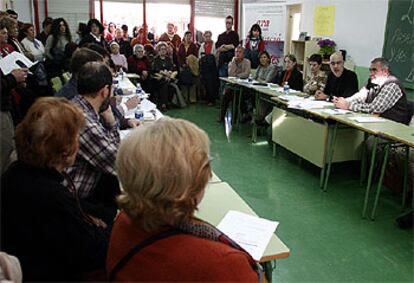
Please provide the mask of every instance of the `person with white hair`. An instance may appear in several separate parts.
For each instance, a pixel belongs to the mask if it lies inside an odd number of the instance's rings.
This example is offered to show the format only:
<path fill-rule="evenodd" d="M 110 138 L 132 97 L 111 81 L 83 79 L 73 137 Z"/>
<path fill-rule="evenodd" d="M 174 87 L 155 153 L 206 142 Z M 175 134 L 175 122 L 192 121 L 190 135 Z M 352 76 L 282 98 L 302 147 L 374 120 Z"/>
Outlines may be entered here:
<path fill-rule="evenodd" d="M 120 51 L 120 47 L 118 43 L 114 41 L 110 43 L 111 57 L 111 58 L 115 65 L 117 71 L 121 69 L 121 67 L 124 71 L 128 71 L 128 64 L 125 55 L 121 54 Z"/>

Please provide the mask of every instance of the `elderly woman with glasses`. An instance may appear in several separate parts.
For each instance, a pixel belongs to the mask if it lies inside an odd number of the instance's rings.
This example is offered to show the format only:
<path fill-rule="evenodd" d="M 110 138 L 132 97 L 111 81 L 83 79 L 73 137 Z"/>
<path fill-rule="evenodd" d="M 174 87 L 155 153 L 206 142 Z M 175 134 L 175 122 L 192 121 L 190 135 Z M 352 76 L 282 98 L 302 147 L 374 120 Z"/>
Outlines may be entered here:
<path fill-rule="evenodd" d="M 202 220 L 195 217 L 194 213 L 203 198 L 205 189 L 211 174 L 211 168 L 209 154 L 209 140 L 207 134 L 192 123 L 179 119 L 163 118 L 151 124 L 135 130 L 121 144 L 117 158 L 118 176 L 124 190 L 118 201 L 121 211 L 115 222 L 107 258 L 107 270 L 110 280 L 123 281 L 215 282 L 219 281 L 244 282 L 259 282 L 259 277 L 254 260 L 234 242 L 213 226 Z"/>

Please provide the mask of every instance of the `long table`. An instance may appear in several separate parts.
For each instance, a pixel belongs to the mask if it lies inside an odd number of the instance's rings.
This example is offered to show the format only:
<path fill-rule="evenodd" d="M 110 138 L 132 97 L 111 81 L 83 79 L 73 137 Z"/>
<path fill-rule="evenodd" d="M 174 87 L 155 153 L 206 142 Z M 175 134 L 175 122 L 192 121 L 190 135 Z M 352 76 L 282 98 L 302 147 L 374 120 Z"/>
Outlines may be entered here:
<path fill-rule="evenodd" d="M 280 144 L 296 154 L 321 168 L 320 185 L 323 190 L 327 190 L 330 172 L 332 163 L 348 160 L 357 160 L 357 156 L 365 156 L 364 152 L 365 146 L 361 146 L 368 135 L 374 136 L 375 140 L 367 184 L 362 216 L 365 215 L 372 178 L 377 143 L 380 138 L 389 140 L 389 145 L 384 147 L 385 153 L 381 168 L 380 183 L 383 176 L 390 146 L 394 143 L 400 143 L 406 146 L 406 158 L 404 173 L 403 207 L 405 203 L 405 193 L 407 189 L 408 163 L 408 157 L 409 147 L 414 147 L 414 128 L 388 120 L 380 123 L 358 123 L 349 118 L 356 116 L 374 116 L 369 114 L 353 113 L 345 115 L 332 115 L 324 113 L 322 109 L 289 110 L 286 102 L 279 98 L 283 93 L 268 87 L 257 87 L 247 81 L 234 78 L 221 78 L 228 84 L 233 84 L 240 87 L 239 97 L 243 94 L 242 88 L 250 89 L 255 95 L 256 110 L 253 121 L 252 134 L 252 141 L 256 143 L 257 133 L 256 117 L 260 110 L 261 100 L 275 106 L 272 124 L 273 132 L 272 137 L 275 152 L 276 144 Z M 374 218 L 381 182 L 378 186 L 371 218 Z M 363 173 L 367 161 L 362 157 L 361 180 L 365 177 Z M 238 103 L 240 113 L 240 101 L 237 97 L 233 102 L 233 109 Z M 311 137 L 307 140 L 303 138 L 305 134 Z"/>
<path fill-rule="evenodd" d="M 230 210 L 234 210 L 257 216 L 253 209 L 238 195 L 228 183 L 222 182 L 217 183 L 209 183 L 206 188 L 204 197 L 200 204 L 196 213 L 196 216 L 214 225 L 218 225 L 225 215 Z M 273 269 L 271 262 L 277 259 L 287 258 L 290 254 L 289 248 L 274 234 L 273 234 L 263 256 L 260 261 L 264 266 L 267 279 L 270 283 Z"/>

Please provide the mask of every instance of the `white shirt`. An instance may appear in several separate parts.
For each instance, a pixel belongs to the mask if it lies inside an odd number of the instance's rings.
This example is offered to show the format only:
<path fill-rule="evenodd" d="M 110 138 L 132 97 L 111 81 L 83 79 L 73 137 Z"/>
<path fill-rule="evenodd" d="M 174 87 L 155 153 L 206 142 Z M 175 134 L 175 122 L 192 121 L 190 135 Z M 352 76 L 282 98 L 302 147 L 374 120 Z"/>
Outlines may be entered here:
<path fill-rule="evenodd" d="M 34 41 L 29 40 L 26 36 L 21 42 L 24 48 L 34 56 L 34 60 L 37 61 L 43 61 L 45 57 L 45 48 L 42 43 L 42 42 L 36 39 L 34 39 Z"/>

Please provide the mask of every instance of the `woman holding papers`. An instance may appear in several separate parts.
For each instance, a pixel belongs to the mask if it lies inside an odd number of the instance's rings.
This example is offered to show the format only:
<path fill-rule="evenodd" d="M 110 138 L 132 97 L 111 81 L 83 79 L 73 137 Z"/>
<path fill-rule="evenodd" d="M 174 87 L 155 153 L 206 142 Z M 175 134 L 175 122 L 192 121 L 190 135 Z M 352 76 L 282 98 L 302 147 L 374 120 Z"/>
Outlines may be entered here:
<path fill-rule="evenodd" d="M 235 282 L 259 282 L 260 276 L 256 264 L 250 255 L 229 238 L 213 226 L 195 217 L 194 212 L 203 197 L 205 188 L 211 175 L 209 152 L 209 140 L 207 134 L 192 123 L 180 119 L 162 118 L 147 126 L 139 128 L 133 132 L 121 143 L 116 161 L 118 176 L 124 190 L 118 201 L 121 211 L 115 222 L 107 258 L 107 272 L 111 281 L 158 281 L 181 282 L 185 281 L 202 282 L 230 281 Z M 173 145 L 176 150 L 170 150 Z"/>

